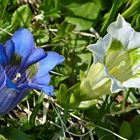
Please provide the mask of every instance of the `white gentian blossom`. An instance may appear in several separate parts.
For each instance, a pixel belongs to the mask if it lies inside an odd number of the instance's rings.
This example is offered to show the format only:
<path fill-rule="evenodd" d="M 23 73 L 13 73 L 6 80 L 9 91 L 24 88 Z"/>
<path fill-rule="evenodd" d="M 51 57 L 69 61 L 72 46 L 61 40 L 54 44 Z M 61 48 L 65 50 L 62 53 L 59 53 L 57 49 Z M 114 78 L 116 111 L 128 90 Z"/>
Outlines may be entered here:
<path fill-rule="evenodd" d="M 125 89 L 123 88 L 140 88 L 140 32 L 136 32 L 131 26 L 129 23 L 127 23 L 121 15 L 118 15 L 117 21 L 114 22 L 110 24 L 107 30 L 107 34 L 102 38 L 100 38 L 97 42 L 97 43 L 89 45 L 88 48 L 93 54 L 93 61 L 94 61 L 87 75 L 84 80 L 82 80 L 80 87 L 81 91 L 80 95 L 86 98 L 84 99 L 95 99 L 103 95 L 119 92 L 120 91 Z"/>

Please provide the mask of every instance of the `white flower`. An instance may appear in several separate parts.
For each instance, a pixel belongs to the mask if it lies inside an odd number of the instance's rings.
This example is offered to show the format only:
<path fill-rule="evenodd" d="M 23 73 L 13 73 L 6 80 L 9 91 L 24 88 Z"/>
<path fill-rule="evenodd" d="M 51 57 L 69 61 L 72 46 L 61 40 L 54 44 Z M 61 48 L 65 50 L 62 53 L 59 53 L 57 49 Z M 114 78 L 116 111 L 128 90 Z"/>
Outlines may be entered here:
<path fill-rule="evenodd" d="M 114 23 L 110 24 L 107 30 L 108 33 L 102 38 L 100 38 L 97 42 L 97 43 L 89 45 L 88 47 L 91 52 L 92 50 L 94 61 L 86 77 L 81 83 L 80 87 L 81 91 L 81 95 L 87 99 L 94 99 L 99 97 L 102 95 L 119 92 L 125 88 L 140 88 L 140 33 L 135 31 L 130 25 L 129 22 L 128 24 L 120 14 L 117 19 Z"/>

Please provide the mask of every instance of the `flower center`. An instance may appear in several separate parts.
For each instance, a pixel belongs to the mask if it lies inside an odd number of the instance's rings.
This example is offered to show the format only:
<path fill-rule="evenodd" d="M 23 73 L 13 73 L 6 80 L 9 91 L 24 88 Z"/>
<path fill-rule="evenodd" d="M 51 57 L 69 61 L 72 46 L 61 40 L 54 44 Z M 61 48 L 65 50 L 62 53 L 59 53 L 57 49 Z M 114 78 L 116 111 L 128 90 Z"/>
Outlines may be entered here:
<path fill-rule="evenodd" d="M 21 74 L 20 73 L 16 73 L 16 77 L 12 80 L 14 84 L 15 83 L 16 83 L 19 78 L 21 78 Z"/>
<path fill-rule="evenodd" d="M 28 80 L 27 76 L 28 78 L 26 70 L 23 70 L 17 66 L 7 66 L 5 69 L 6 73 L 8 78 L 11 79 L 11 80 L 14 84 L 18 86 L 18 85 L 28 82 Z"/>
<path fill-rule="evenodd" d="M 117 67 L 119 69 L 127 64 L 126 63 L 125 61 L 121 61 Z"/>

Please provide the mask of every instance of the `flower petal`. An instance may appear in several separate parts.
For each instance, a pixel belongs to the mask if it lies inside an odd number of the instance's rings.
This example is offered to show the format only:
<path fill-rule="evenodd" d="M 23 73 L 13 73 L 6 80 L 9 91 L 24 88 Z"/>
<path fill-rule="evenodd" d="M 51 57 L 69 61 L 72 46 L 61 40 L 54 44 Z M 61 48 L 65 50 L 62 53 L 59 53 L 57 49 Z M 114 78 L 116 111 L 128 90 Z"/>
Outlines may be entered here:
<path fill-rule="evenodd" d="M 50 69 L 51 70 L 57 65 L 63 62 L 64 61 L 64 57 L 63 56 L 58 54 L 59 53 L 53 52 L 48 52 L 46 57 L 40 61 L 39 60 L 38 67 L 39 67 L 38 71 L 34 77 L 33 78 L 33 79 L 37 79 L 49 73 Z"/>
<path fill-rule="evenodd" d="M 13 101 L 16 97 L 17 92 L 16 91 L 16 90 L 9 88 L 5 87 L 1 89 L 0 92 L 0 115 L 4 114 L 8 112 L 12 109 L 14 108 L 11 108 Z"/>
<path fill-rule="evenodd" d="M 20 90 L 33 89 L 39 90 L 44 92 L 49 95 L 53 95 L 54 90 L 53 86 L 46 85 L 44 84 L 40 84 L 32 82 L 28 82 L 30 83 L 25 83 L 21 85 L 18 87 Z"/>
<path fill-rule="evenodd" d="M 116 93 L 122 90 L 123 90 L 123 88 L 120 81 L 115 78 L 114 76 L 109 73 L 106 67 L 105 68 L 106 73 L 111 80 L 111 85 L 110 89 L 112 93 Z"/>
<path fill-rule="evenodd" d="M 26 68 L 40 60 L 44 58 L 46 55 L 43 49 L 39 48 L 37 48 L 33 50 L 27 60 L 27 61 L 24 66 Z"/>
<path fill-rule="evenodd" d="M 16 86 L 7 76 L 6 81 L 6 85 L 8 88 L 15 89 L 16 91 Z"/>
<path fill-rule="evenodd" d="M 41 85 L 45 85 L 48 86 L 48 85 L 50 81 L 50 76 L 51 75 L 47 74 L 43 76 L 40 76 L 38 79 L 37 77 L 32 80 L 32 84 L 33 83 Z"/>
<path fill-rule="evenodd" d="M 116 40 L 118 40 L 124 45 L 126 50 L 134 49 L 135 48 L 140 47 L 140 33 L 135 31 L 131 26 L 129 23 L 127 23 L 121 15 L 118 15 L 117 21 L 113 23 L 109 26 L 107 30 L 108 32 L 112 37 L 113 38 Z"/>
<path fill-rule="evenodd" d="M 18 88 L 21 90 L 26 89 L 33 89 L 40 90 L 48 94 L 49 95 L 53 95 L 53 87 L 51 86 L 49 86 L 50 79 L 50 75 L 48 74 L 43 76 L 42 76 L 39 78 L 34 78 L 31 82 L 27 83 L 25 83 L 21 84 Z"/>
<path fill-rule="evenodd" d="M 10 60 L 15 51 L 15 49 L 13 41 L 11 39 L 7 41 L 4 46 L 5 46 L 6 54 L 8 58 L 8 62 Z"/>
<path fill-rule="evenodd" d="M 13 102 L 15 99 L 17 95 L 18 90 L 17 89 L 14 83 L 6 76 L 5 72 L 1 66 L 0 68 L 0 78 L 1 76 L 0 85 L 0 115 L 2 115 L 8 112 L 12 109 L 13 109 Z M 3 85 L 2 83 L 3 81 Z"/>
<path fill-rule="evenodd" d="M 104 38 L 100 38 L 97 42 L 97 43 L 89 45 L 88 48 L 89 50 L 93 52 L 94 56 L 93 54 L 94 60 L 95 63 L 99 62 L 103 63 L 101 62 L 104 62 L 104 58 L 109 47 L 111 43 L 111 38 L 109 34 L 107 34 Z"/>
<path fill-rule="evenodd" d="M 34 41 L 33 37 L 30 31 L 26 29 L 22 28 L 20 29 L 14 33 L 11 39 L 13 42 L 15 46 L 15 54 L 21 57 L 22 57 L 22 65 L 24 64 L 34 48 L 35 48 Z"/>
<path fill-rule="evenodd" d="M 40 90 L 44 92 L 49 95 L 53 95 L 54 90 L 53 86 L 42 85 L 40 84 L 33 83 L 29 83 L 29 85 L 28 85 L 30 88 Z"/>
<path fill-rule="evenodd" d="M 0 90 L 5 86 L 6 82 L 6 77 L 4 69 L 3 70 L 2 66 L 0 66 Z"/>
<path fill-rule="evenodd" d="M 6 65 L 8 62 L 5 50 L 5 49 L 0 43 L 0 65 Z"/>
<path fill-rule="evenodd" d="M 80 91 L 81 97 L 79 97 L 83 100 L 95 99 L 100 97 L 101 95 L 105 94 L 109 94 L 110 92 L 110 87 L 111 83 L 110 80 L 106 74 L 106 73 L 102 64 L 100 63 L 93 64 L 95 63 L 93 63 L 90 68 L 86 78 L 83 80 L 82 81 L 80 87 L 81 93 Z"/>

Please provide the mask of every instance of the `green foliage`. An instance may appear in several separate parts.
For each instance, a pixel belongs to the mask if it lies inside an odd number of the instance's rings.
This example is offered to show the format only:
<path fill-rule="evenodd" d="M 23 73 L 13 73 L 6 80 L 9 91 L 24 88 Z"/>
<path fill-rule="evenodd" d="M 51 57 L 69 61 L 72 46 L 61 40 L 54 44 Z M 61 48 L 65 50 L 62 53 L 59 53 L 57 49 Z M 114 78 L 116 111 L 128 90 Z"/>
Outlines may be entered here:
<path fill-rule="evenodd" d="M 124 137 L 129 139 L 132 135 L 133 131 L 129 123 L 124 121 L 123 123 L 122 121 L 122 123 L 119 130 L 119 134 Z"/>
<path fill-rule="evenodd" d="M 61 83 L 60 88 L 57 94 L 56 95 L 58 103 L 65 107 L 66 107 L 67 103 L 67 100 L 70 95 L 68 94 L 68 90 L 66 86 L 67 85 L 62 84 Z"/>
<path fill-rule="evenodd" d="M 8 128 L 5 128 L 3 132 L 3 135 L 8 139 L 17 140 L 21 139 L 19 140 L 26 140 L 24 139 L 28 140 L 32 140 L 33 139 L 21 131 L 15 128 L 11 127 Z"/>
<path fill-rule="evenodd" d="M 14 12 L 12 17 L 11 22 L 12 25 L 10 26 L 15 25 L 13 26 L 17 25 L 19 27 L 24 27 L 22 26 L 27 27 L 29 25 L 32 19 L 32 13 L 28 5 L 23 5 L 21 6 Z"/>
<path fill-rule="evenodd" d="M 140 115 L 137 116 L 132 120 L 130 124 L 132 129 L 133 134 L 132 134 L 130 139 L 133 140 L 131 139 L 135 140 L 140 139 L 140 136 L 138 128 L 139 128 L 140 122 Z"/>
<path fill-rule="evenodd" d="M 100 1 L 92 0 L 94 1 L 89 0 L 84 2 L 82 1 L 77 0 L 73 2 L 72 1 L 62 2 L 62 6 L 67 9 L 68 14 L 65 19 L 67 21 L 70 23 L 75 24 L 77 25 L 76 29 L 79 30 L 85 30 L 90 28 L 95 22 L 94 22 L 98 15 L 101 8 L 100 3 Z"/>
<path fill-rule="evenodd" d="M 126 140 L 136 140 L 140 139 L 139 127 L 140 123 L 139 109 L 140 105 L 140 93 L 139 89 L 125 89 L 125 91 L 106 96 L 109 83 L 105 89 L 101 87 L 97 90 L 101 92 L 92 93 L 88 85 L 84 90 L 91 94 L 81 93 L 80 84 L 85 78 L 91 66 L 93 59 L 92 54 L 88 51 L 87 46 L 92 43 L 95 43 L 98 39 L 106 34 L 108 25 L 115 21 L 119 13 L 129 22 L 136 31 L 140 31 L 140 12 L 139 8 L 140 4 L 140 0 L 36 0 L 32 1 L 16 0 L 0 0 L 0 42 L 3 43 L 9 38 L 14 31 L 21 27 L 26 27 L 33 33 L 36 47 L 40 47 L 46 51 L 55 51 L 65 56 L 65 62 L 59 67 L 52 71 L 51 83 L 55 89 L 55 94 L 51 98 L 37 91 L 28 92 L 28 96 L 11 112 L 4 116 L 0 116 L 0 140 L 5 140 L 9 139 L 14 140 L 39 140 L 76 139 L 80 139 L 87 140 L 91 139 L 113 140 L 117 139 Z M 123 58 L 134 57 L 130 65 L 137 63 L 139 58 L 137 51 L 129 52 L 130 55 L 117 53 L 116 59 L 110 58 L 107 64 L 113 66 L 117 62 Z M 99 70 L 102 68 L 100 66 L 89 75 L 88 79 L 95 80 L 101 74 Z M 115 41 L 110 45 L 115 47 L 110 48 L 111 53 L 117 51 L 122 48 L 122 43 Z M 31 77 L 36 73 L 36 65 L 28 69 Z M 17 55 L 12 57 L 11 64 L 17 64 L 20 60 Z M 91 95 L 98 97 L 91 100 L 90 101 Z M 123 69 L 123 72 L 126 73 L 126 65 Z"/>

